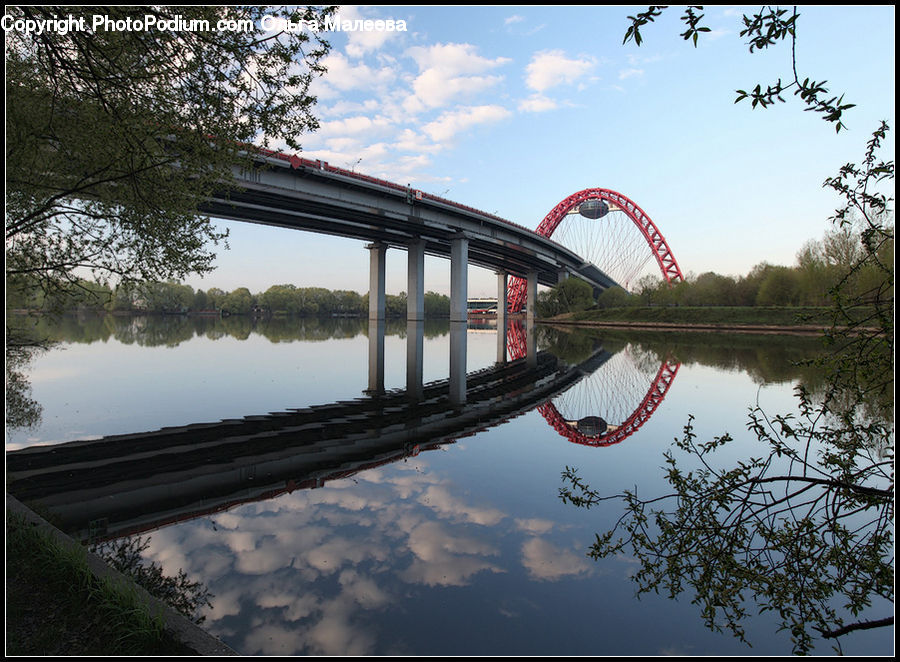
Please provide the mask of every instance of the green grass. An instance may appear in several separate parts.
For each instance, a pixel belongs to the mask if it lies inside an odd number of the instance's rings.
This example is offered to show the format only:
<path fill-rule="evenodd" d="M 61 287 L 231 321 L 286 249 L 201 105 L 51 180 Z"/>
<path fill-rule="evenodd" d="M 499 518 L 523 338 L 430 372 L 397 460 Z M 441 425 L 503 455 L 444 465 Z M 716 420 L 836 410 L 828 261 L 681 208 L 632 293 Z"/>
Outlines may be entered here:
<path fill-rule="evenodd" d="M 167 634 L 160 614 L 153 614 L 131 582 L 96 577 L 88 566 L 86 550 L 80 546 L 64 544 L 16 515 L 8 512 L 6 526 L 7 579 L 6 630 L 6 655 L 164 655 L 185 654 L 187 650 Z"/>

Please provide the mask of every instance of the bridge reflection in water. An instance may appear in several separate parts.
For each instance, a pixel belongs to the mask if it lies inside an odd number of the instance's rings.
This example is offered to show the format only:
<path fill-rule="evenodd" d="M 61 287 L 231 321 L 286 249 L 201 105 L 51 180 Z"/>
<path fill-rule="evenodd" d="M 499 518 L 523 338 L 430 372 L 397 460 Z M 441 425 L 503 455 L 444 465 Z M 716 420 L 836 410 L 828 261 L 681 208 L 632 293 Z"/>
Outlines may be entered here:
<path fill-rule="evenodd" d="M 383 389 L 384 333 L 383 321 L 370 326 L 369 388 L 364 398 L 237 419 L 23 449 L 7 453 L 7 490 L 22 501 L 38 503 L 56 517 L 62 528 L 80 539 L 110 539 L 148 531 L 174 522 L 204 516 L 248 502 L 268 499 L 283 493 L 308 488 L 448 444 L 537 408 L 552 426 L 571 441 L 596 446 L 618 443 L 638 429 L 662 401 L 678 367 L 664 360 L 652 378 L 646 364 L 627 357 L 627 348 L 615 355 L 624 361 L 612 361 L 614 355 L 599 345 L 576 364 L 567 364 L 549 352 L 535 350 L 534 331 L 512 320 L 506 333 L 498 333 L 498 348 L 508 346 L 510 361 L 505 356 L 491 368 L 465 374 L 465 326 L 451 333 L 451 367 L 449 379 L 422 384 L 423 323 L 408 323 L 407 389 L 387 391 Z M 623 398 L 634 400 L 632 414 L 609 413 L 609 402 Z M 594 393 L 587 399 L 589 411 L 577 413 L 578 390 Z M 610 375 L 607 366 L 626 365 Z M 635 397 L 633 387 L 647 392 Z M 463 347 L 453 351 L 454 339 Z"/>

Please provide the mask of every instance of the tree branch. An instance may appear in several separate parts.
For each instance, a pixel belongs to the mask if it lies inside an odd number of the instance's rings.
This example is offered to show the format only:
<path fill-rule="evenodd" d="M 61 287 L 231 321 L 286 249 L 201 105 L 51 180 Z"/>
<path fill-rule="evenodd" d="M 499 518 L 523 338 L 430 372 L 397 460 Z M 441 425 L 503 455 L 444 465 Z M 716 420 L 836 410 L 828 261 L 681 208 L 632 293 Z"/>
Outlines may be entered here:
<path fill-rule="evenodd" d="M 851 624 L 831 631 L 822 629 L 818 629 L 824 638 L 836 638 L 853 631 L 871 629 L 890 626 L 894 624 L 894 617 L 893 616 L 873 621 L 865 621 Z"/>

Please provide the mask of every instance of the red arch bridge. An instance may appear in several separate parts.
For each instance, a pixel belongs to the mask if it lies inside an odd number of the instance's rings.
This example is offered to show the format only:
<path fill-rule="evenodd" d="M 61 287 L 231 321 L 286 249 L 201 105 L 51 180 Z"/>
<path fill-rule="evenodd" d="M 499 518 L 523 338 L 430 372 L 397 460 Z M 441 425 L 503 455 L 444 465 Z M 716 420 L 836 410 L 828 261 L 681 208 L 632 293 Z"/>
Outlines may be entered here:
<path fill-rule="evenodd" d="M 385 318 L 385 254 L 388 247 L 408 250 L 408 320 L 424 318 L 424 254 L 439 255 L 451 259 L 451 321 L 467 320 L 467 265 L 471 263 L 497 272 L 500 308 L 533 317 L 538 284 L 552 286 L 567 276 L 578 276 L 599 291 L 618 285 L 630 290 L 649 267 L 658 269 L 665 281 L 682 280 L 682 274 L 669 247 L 656 225 L 638 205 L 622 194 L 604 188 L 586 189 L 567 197 L 554 208 L 534 231 L 496 216 L 424 192 L 299 156 L 259 150 L 251 169 L 234 168 L 240 190 L 226 191 L 209 199 L 201 210 L 211 216 L 360 239 L 370 242 L 370 319 Z"/>
<path fill-rule="evenodd" d="M 408 322 L 424 320 L 424 257 L 425 253 L 451 258 L 451 336 L 450 397 L 458 404 L 467 399 L 466 373 L 467 267 L 470 262 L 498 272 L 498 313 L 525 311 L 528 323 L 533 320 L 538 284 L 553 286 L 566 276 L 578 276 L 600 291 L 617 285 L 631 291 L 644 276 L 659 273 L 668 283 L 683 280 L 683 275 L 665 238 L 646 212 L 629 197 L 607 188 L 582 189 L 559 202 L 533 231 L 496 216 L 424 192 L 295 155 L 259 150 L 253 169 L 234 171 L 242 190 L 212 197 L 203 210 L 213 216 L 362 239 L 371 242 L 369 299 L 370 339 L 369 393 L 378 393 L 383 382 L 385 295 L 385 255 L 388 247 L 408 250 Z M 641 394 L 639 405 L 623 416 L 603 417 L 590 414 L 576 419 L 564 414 L 551 402 L 540 409 L 550 424 L 572 441 L 590 445 L 607 445 L 622 440 L 643 424 L 664 396 L 677 371 L 677 365 L 664 361 Z M 515 325 L 498 334 L 498 341 L 506 335 L 511 358 L 535 357 L 534 332 L 520 334 Z M 408 346 L 408 383 L 417 384 L 421 373 L 421 342 Z M 602 431 L 588 433 L 587 428 L 598 423 L 595 419 L 603 420 Z M 498 360 L 505 361 L 505 348 L 498 347 Z M 503 314 L 497 322 L 503 330 Z"/>

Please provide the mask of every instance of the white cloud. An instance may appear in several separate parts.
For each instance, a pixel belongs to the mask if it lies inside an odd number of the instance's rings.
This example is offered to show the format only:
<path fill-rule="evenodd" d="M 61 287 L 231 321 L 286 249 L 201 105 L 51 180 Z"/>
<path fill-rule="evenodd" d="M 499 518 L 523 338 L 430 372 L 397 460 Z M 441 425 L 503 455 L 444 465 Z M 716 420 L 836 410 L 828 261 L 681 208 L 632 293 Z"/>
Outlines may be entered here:
<path fill-rule="evenodd" d="M 324 106 L 320 107 L 319 114 L 323 117 L 335 117 L 355 113 L 373 112 L 379 109 L 380 103 L 375 99 L 368 99 L 362 102 L 357 102 L 345 100 L 340 100 L 330 106 Z"/>
<path fill-rule="evenodd" d="M 645 70 L 641 69 L 632 68 L 620 71 L 618 76 L 619 80 L 624 80 L 631 77 L 638 76 L 643 76 Z"/>
<path fill-rule="evenodd" d="M 451 532 L 437 522 L 425 522 L 411 530 L 408 539 L 408 548 L 416 556 L 411 565 L 398 574 L 405 581 L 411 583 L 419 583 L 431 586 L 465 586 L 474 574 L 486 571 L 497 573 L 504 572 L 501 568 L 485 559 L 498 553 L 495 548 L 474 538 L 463 536 L 457 531 Z"/>
<path fill-rule="evenodd" d="M 536 53 L 526 69 L 526 84 L 532 89 L 541 92 L 560 84 L 570 84 L 589 74 L 593 70 L 597 63 L 593 57 L 586 57 L 578 59 L 568 58 L 563 51 L 557 50 Z"/>
<path fill-rule="evenodd" d="M 483 525 L 493 526 L 505 517 L 502 511 L 492 508 L 488 508 L 466 504 L 454 497 L 446 486 L 429 486 L 421 497 L 421 501 L 443 516 Z"/>
<path fill-rule="evenodd" d="M 518 110 L 526 112 L 543 112 L 555 109 L 560 105 L 556 101 L 541 94 L 535 94 L 528 98 L 519 102 Z"/>
<path fill-rule="evenodd" d="M 370 52 L 380 50 L 389 40 L 402 36 L 402 32 L 394 30 L 355 30 L 348 32 L 348 41 L 345 51 L 350 57 L 359 58 Z M 361 7 L 350 5 L 340 7 L 338 13 L 341 20 L 350 20 L 350 21 L 381 18 L 372 14 L 364 13 Z M 388 18 L 394 19 L 394 16 Z"/>
<path fill-rule="evenodd" d="M 391 166 L 390 170 L 382 173 L 382 176 L 386 179 L 396 176 L 403 175 L 406 180 L 430 181 L 446 181 L 450 178 L 424 177 L 418 174 L 424 169 L 432 164 L 431 158 L 423 155 L 409 155 L 398 158 Z"/>
<path fill-rule="evenodd" d="M 382 132 L 387 129 L 391 128 L 392 122 L 386 118 L 377 116 L 373 118 L 366 116 L 360 115 L 338 120 L 322 122 L 317 132 L 318 136 L 324 138 L 328 138 L 333 136 L 344 137 L 352 135 L 366 134 L 370 135 L 374 133 Z"/>
<path fill-rule="evenodd" d="M 540 24 L 527 29 L 521 29 L 525 26 L 519 26 L 517 25 L 527 23 L 526 19 L 520 15 L 512 15 L 504 20 L 504 25 L 508 33 L 512 34 L 516 34 L 520 36 L 530 36 L 542 30 L 546 27 L 546 24 Z"/>
<path fill-rule="evenodd" d="M 418 154 L 425 153 L 434 153 L 442 149 L 441 146 L 428 141 L 427 138 L 410 128 L 405 128 L 399 135 L 393 146 L 399 151 L 406 152 L 413 152 Z"/>
<path fill-rule="evenodd" d="M 319 84 L 315 87 L 315 92 L 320 94 L 319 87 L 333 88 L 340 91 L 347 91 L 357 89 L 369 89 L 392 83 L 396 77 L 395 69 L 388 67 L 373 68 L 363 63 L 353 62 L 340 53 L 332 53 L 323 60 L 323 64 L 327 69 L 327 73 L 321 78 L 317 79 Z"/>
<path fill-rule="evenodd" d="M 392 598 L 371 578 L 362 575 L 354 569 L 346 569 L 341 572 L 339 579 L 343 592 L 342 597 L 350 599 L 364 609 L 373 609 L 381 607 L 391 602 Z"/>
<path fill-rule="evenodd" d="M 403 107 L 413 112 L 427 108 L 436 108 L 448 105 L 456 98 L 475 95 L 479 92 L 493 87 L 502 80 L 502 76 L 479 76 L 449 77 L 437 69 L 429 69 L 416 79 L 413 86 L 414 94 Z"/>
<path fill-rule="evenodd" d="M 535 518 L 528 519 L 516 519 L 515 522 L 517 529 L 534 534 L 545 534 L 551 531 L 555 526 L 553 521 Z"/>
<path fill-rule="evenodd" d="M 351 614 L 345 602 L 339 599 L 333 603 L 329 604 L 324 611 L 323 617 L 303 634 L 296 635 L 303 638 L 313 653 L 317 655 L 334 656 L 369 656 L 373 654 L 375 643 L 375 637 L 357 624 L 349 622 Z M 292 649 L 303 650 L 303 646 Z"/>
<path fill-rule="evenodd" d="M 263 608 L 284 608 L 284 617 L 286 621 L 296 622 L 313 614 L 319 607 L 319 601 L 316 596 L 309 594 L 298 595 L 281 587 L 278 592 L 261 594 L 256 597 L 257 604 Z"/>
<path fill-rule="evenodd" d="M 379 50 L 365 50 L 359 43 L 357 51 L 332 52 L 326 60 L 327 74 L 316 82 L 312 92 L 319 97 L 320 128 L 304 141 L 304 157 L 323 159 L 333 164 L 387 179 L 399 177 L 407 181 L 445 181 L 426 171 L 432 164 L 430 156 L 447 148 L 454 137 L 479 125 L 499 121 L 513 115 L 510 111 L 493 102 L 478 106 L 478 96 L 495 90 L 505 78 L 498 70 L 512 61 L 508 57 L 485 57 L 476 46 L 465 43 L 434 43 L 404 48 L 402 57 L 394 57 L 398 41 Z M 532 112 L 551 109 L 554 102 L 534 96 L 522 106 Z M 342 18 L 351 20 L 358 15 L 342 10 Z"/>
<path fill-rule="evenodd" d="M 472 95 L 494 86 L 504 79 L 500 75 L 481 75 L 511 61 L 507 58 L 499 57 L 494 59 L 486 58 L 477 54 L 474 46 L 467 44 L 437 44 L 429 47 L 415 47 L 408 50 L 406 54 L 414 59 L 420 72 L 413 82 L 413 93 L 403 105 L 408 112 L 418 112 L 430 108 L 435 108 L 447 105 L 455 98 L 465 95 Z"/>
<path fill-rule="evenodd" d="M 425 125 L 422 130 L 435 142 L 440 143 L 450 140 L 458 133 L 477 125 L 492 122 L 496 122 L 511 116 L 511 112 L 502 106 L 494 105 L 484 105 L 472 107 L 465 107 L 458 110 L 445 112 L 436 120 Z"/>
<path fill-rule="evenodd" d="M 533 538 L 523 544 L 522 550 L 523 556 L 523 564 L 528 570 L 530 575 L 535 578 L 541 580 L 555 581 L 568 576 L 573 576 L 589 572 L 590 566 L 583 554 L 576 554 L 568 550 L 562 549 L 544 540 L 537 538 Z"/>
<path fill-rule="evenodd" d="M 500 57 L 493 59 L 483 57 L 474 52 L 478 49 L 470 44 L 456 44 L 438 44 L 428 47 L 415 47 L 408 49 L 407 54 L 415 60 L 421 71 L 435 69 L 445 72 L 448 76 L 452 76 L 481 73 L 485 71 L 510 62 L 509 58 Z"/>

